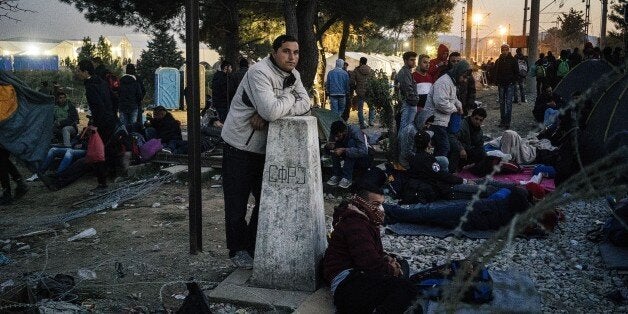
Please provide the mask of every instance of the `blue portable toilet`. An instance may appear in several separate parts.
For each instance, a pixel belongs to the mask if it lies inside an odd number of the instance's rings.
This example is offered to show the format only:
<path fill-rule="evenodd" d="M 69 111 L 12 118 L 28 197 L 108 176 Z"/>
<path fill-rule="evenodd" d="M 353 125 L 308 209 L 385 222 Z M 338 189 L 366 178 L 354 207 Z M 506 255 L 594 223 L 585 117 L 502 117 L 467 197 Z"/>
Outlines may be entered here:
<path fill-rule="evenodd" d="M 160 67 L 155 72 L 155 106 L 162 106 L 168 109 L 179 109 L 179 103 L 181 90 L 180 83 L 180 73 L 177 68 Z"/>

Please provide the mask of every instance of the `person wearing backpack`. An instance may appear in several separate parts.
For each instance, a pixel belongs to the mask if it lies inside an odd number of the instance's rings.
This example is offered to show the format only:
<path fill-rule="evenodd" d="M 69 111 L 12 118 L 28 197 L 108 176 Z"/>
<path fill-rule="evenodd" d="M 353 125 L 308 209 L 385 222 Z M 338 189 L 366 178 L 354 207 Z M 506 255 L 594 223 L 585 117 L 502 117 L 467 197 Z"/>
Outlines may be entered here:
<path fill-rule="evenodd" d="M 526 103 L 524 83 L 525 83 L 525 79 L 528 73 L 528 69 L 529 69 L 528 65 L 527 56 L 523 55 L 521 48 L 517 48 L 515 56 L 514 56 L 517 61 L 519 71 L 519 75 L 518 79 L 515 84 L 514 98 L 513 103 L 519 103 L 518 99 L 517 88 L 521 99 L 521 103 Z"/>
<path fill-rule="evenodd" d="M 562 50 L 560 55 L 560 59 L 556 62 L 558 63 L 557 70 L 557 77 L 556 84 L 557 84 L 567 75 L 570 70 L 569 62 L 568 58 L 569 54 L 566 50 Z"/>
<path fill-rule="evenodd" d="M 541 93 L 544 89 L 544 87 L 547 83 L 546 76 L 547 60 L 544 53 L 540 53 L 539 58 L 535 63 L 536 69 L 535 68 L 536 85 L 536 89 L 537 95 L 540 95 Z"/>

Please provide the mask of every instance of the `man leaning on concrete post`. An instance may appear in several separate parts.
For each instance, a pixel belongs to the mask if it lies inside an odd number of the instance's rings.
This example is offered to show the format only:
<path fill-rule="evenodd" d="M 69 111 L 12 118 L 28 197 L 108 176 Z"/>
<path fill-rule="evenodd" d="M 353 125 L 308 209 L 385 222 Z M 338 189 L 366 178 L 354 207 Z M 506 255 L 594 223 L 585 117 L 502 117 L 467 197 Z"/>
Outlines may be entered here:
<path fill-rule="evenodd" d="M 311 107 L 310 99 L 302 83 L 299 72 L 295 68 L 299 59 L 299 46 L 297 40 L 289 35 L 282 35 L 273 40 L 273 50 L 269 56 L 251 66 L 242 79 L 233 99 L 221 135 L 225 142 L 222 168 L 227 248 L 231 259 L 238 268 L 252 269 L 256 235 L 268 129 L 268 123 L 284 117 L 307 114 Z M 248 199 L 251 193 L 255 199 L 255 204 L 248 223 L 246 219 Z"/>

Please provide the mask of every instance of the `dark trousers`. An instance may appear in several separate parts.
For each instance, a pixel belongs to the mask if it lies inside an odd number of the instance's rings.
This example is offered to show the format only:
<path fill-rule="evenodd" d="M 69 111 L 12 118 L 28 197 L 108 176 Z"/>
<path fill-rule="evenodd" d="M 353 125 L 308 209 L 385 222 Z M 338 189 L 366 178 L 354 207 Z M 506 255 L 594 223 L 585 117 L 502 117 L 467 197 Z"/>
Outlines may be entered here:
<path fill-rule="evenodd" d="M 222 166 L 223 188 L 225 207 L 225 219 L 227 248 L 231 257 L 238 251 L 247 250 L 251 253 L 254 251 L 257 228 L 259 207 L 264 166 L 265 155 L 253 153 L 237 149 L 225 143 L 223 150 L 223 161 Z M 246 221 L 247 205 L 251 193 L 255 199 L 255 204 L 249 222 Z"/>
<path fill-rule="evenodd" d="M 10 178 L 11 178 L 15 181 L 22 179 L 21 175 L 14 164 L 9 160 L 10 152 L 3 148 L 0 148 L 0 181 L 2 189 L 6 191 L 11 191 Z"/>
<path fill-rule="evenodd" d="M 216 106 L 213 108 L 215 108 L 218 115 L 219 120 L 223 123 L 224 123 L 228 114 L 229 108 L 229 107 Z"/>
<path fill-rule="evenodd" d="M 449 134 L 446 127 L 442 126 L 435 125 L 431 125 L 430 129 L 434 132 L 432 139 L 432 143 L 434 146 L 434 156 L 443 156 L 447 157 L 450 150 Z"/>
<path fill-rule="evenodd" d="M 538 78 L 537 76 L 536 82 L 536 86 L 537 96 L 541 94 L 546 84 L 546 78 Z"/>
<path fill-rule="evenodd" d="M 417 291 L 415 287 L 408 279 L 401 277 L 395 277 L 378 273 L 353 270 L 346 279 L 341 282 L 334 294 L 334 303 L 338 312 L 336 313 L 349 313 L 353 314 L 370 313 L 403 313 L 411 304 L 416 299 Z"/>
<path fill-rule="evenodd" d="M 106 185 L 107 181 L 107 175 L 108 167 L 106 162 L 88 163 L 86 158 L 80 158 L 71 164 L 68 168 L 61 172 L 56 175 L 56 182 L 57 188 L 62 188 L 67 186 L 71 184 L 83 176 L 92 173 L 96 174 L 98 185 Z"/>

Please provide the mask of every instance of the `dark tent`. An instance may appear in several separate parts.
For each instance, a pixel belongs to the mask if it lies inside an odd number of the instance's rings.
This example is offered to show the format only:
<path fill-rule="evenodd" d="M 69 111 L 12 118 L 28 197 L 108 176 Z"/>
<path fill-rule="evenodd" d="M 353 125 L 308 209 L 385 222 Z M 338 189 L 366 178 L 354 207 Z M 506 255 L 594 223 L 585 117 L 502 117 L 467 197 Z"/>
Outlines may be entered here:
<path fill-rule="evenodd" d="M 330 141 L 328 139 L 331 129 L 331 124 L 336 121 L 341 120 L 340 116 L 330 110 L 321 108 L 312 108 L 311 112 L 312 116 L 316 117 L 318 122 L 319 139 L 323 141 Z"/>
<path fill-rule="evenodd" d="M 594 83 L 599 81 L 604 74 L 612 72 L 613 70 L 612 66 L 603 60 L 595 60 L 591 59 L 582 62 L 576 66 L 559 82 L 554 91 L 556 93 L 565 99 L 570 99 L 572 94 L 577 91 L 583 93 L 592 87 L 597 87 Z M 595 88 L 589 98 L 595 102 L 601 94 L 601 88 Z"/>
<path fill-rule="evenodd" d="M 591 110 L 585 118 L 585 130 L 591 135 L 593 139 L 606 143 L 611 137 L 617 133 L 628 130 L 628 74 L 614 75 L 615 80 L 603 93 L 599 100 L 595 103 Z"/>
<path fill-rule="evenodd" d="M 28 162 L 37 162 L 44 159 L 49 148 L 52 137 L 52 132 L 54 104 L 54 98 L 49 95 L 42 94 L 30 88 L 11 73 L 4 71 L 0 71 L 0 144 L 16 157 Z"/>

